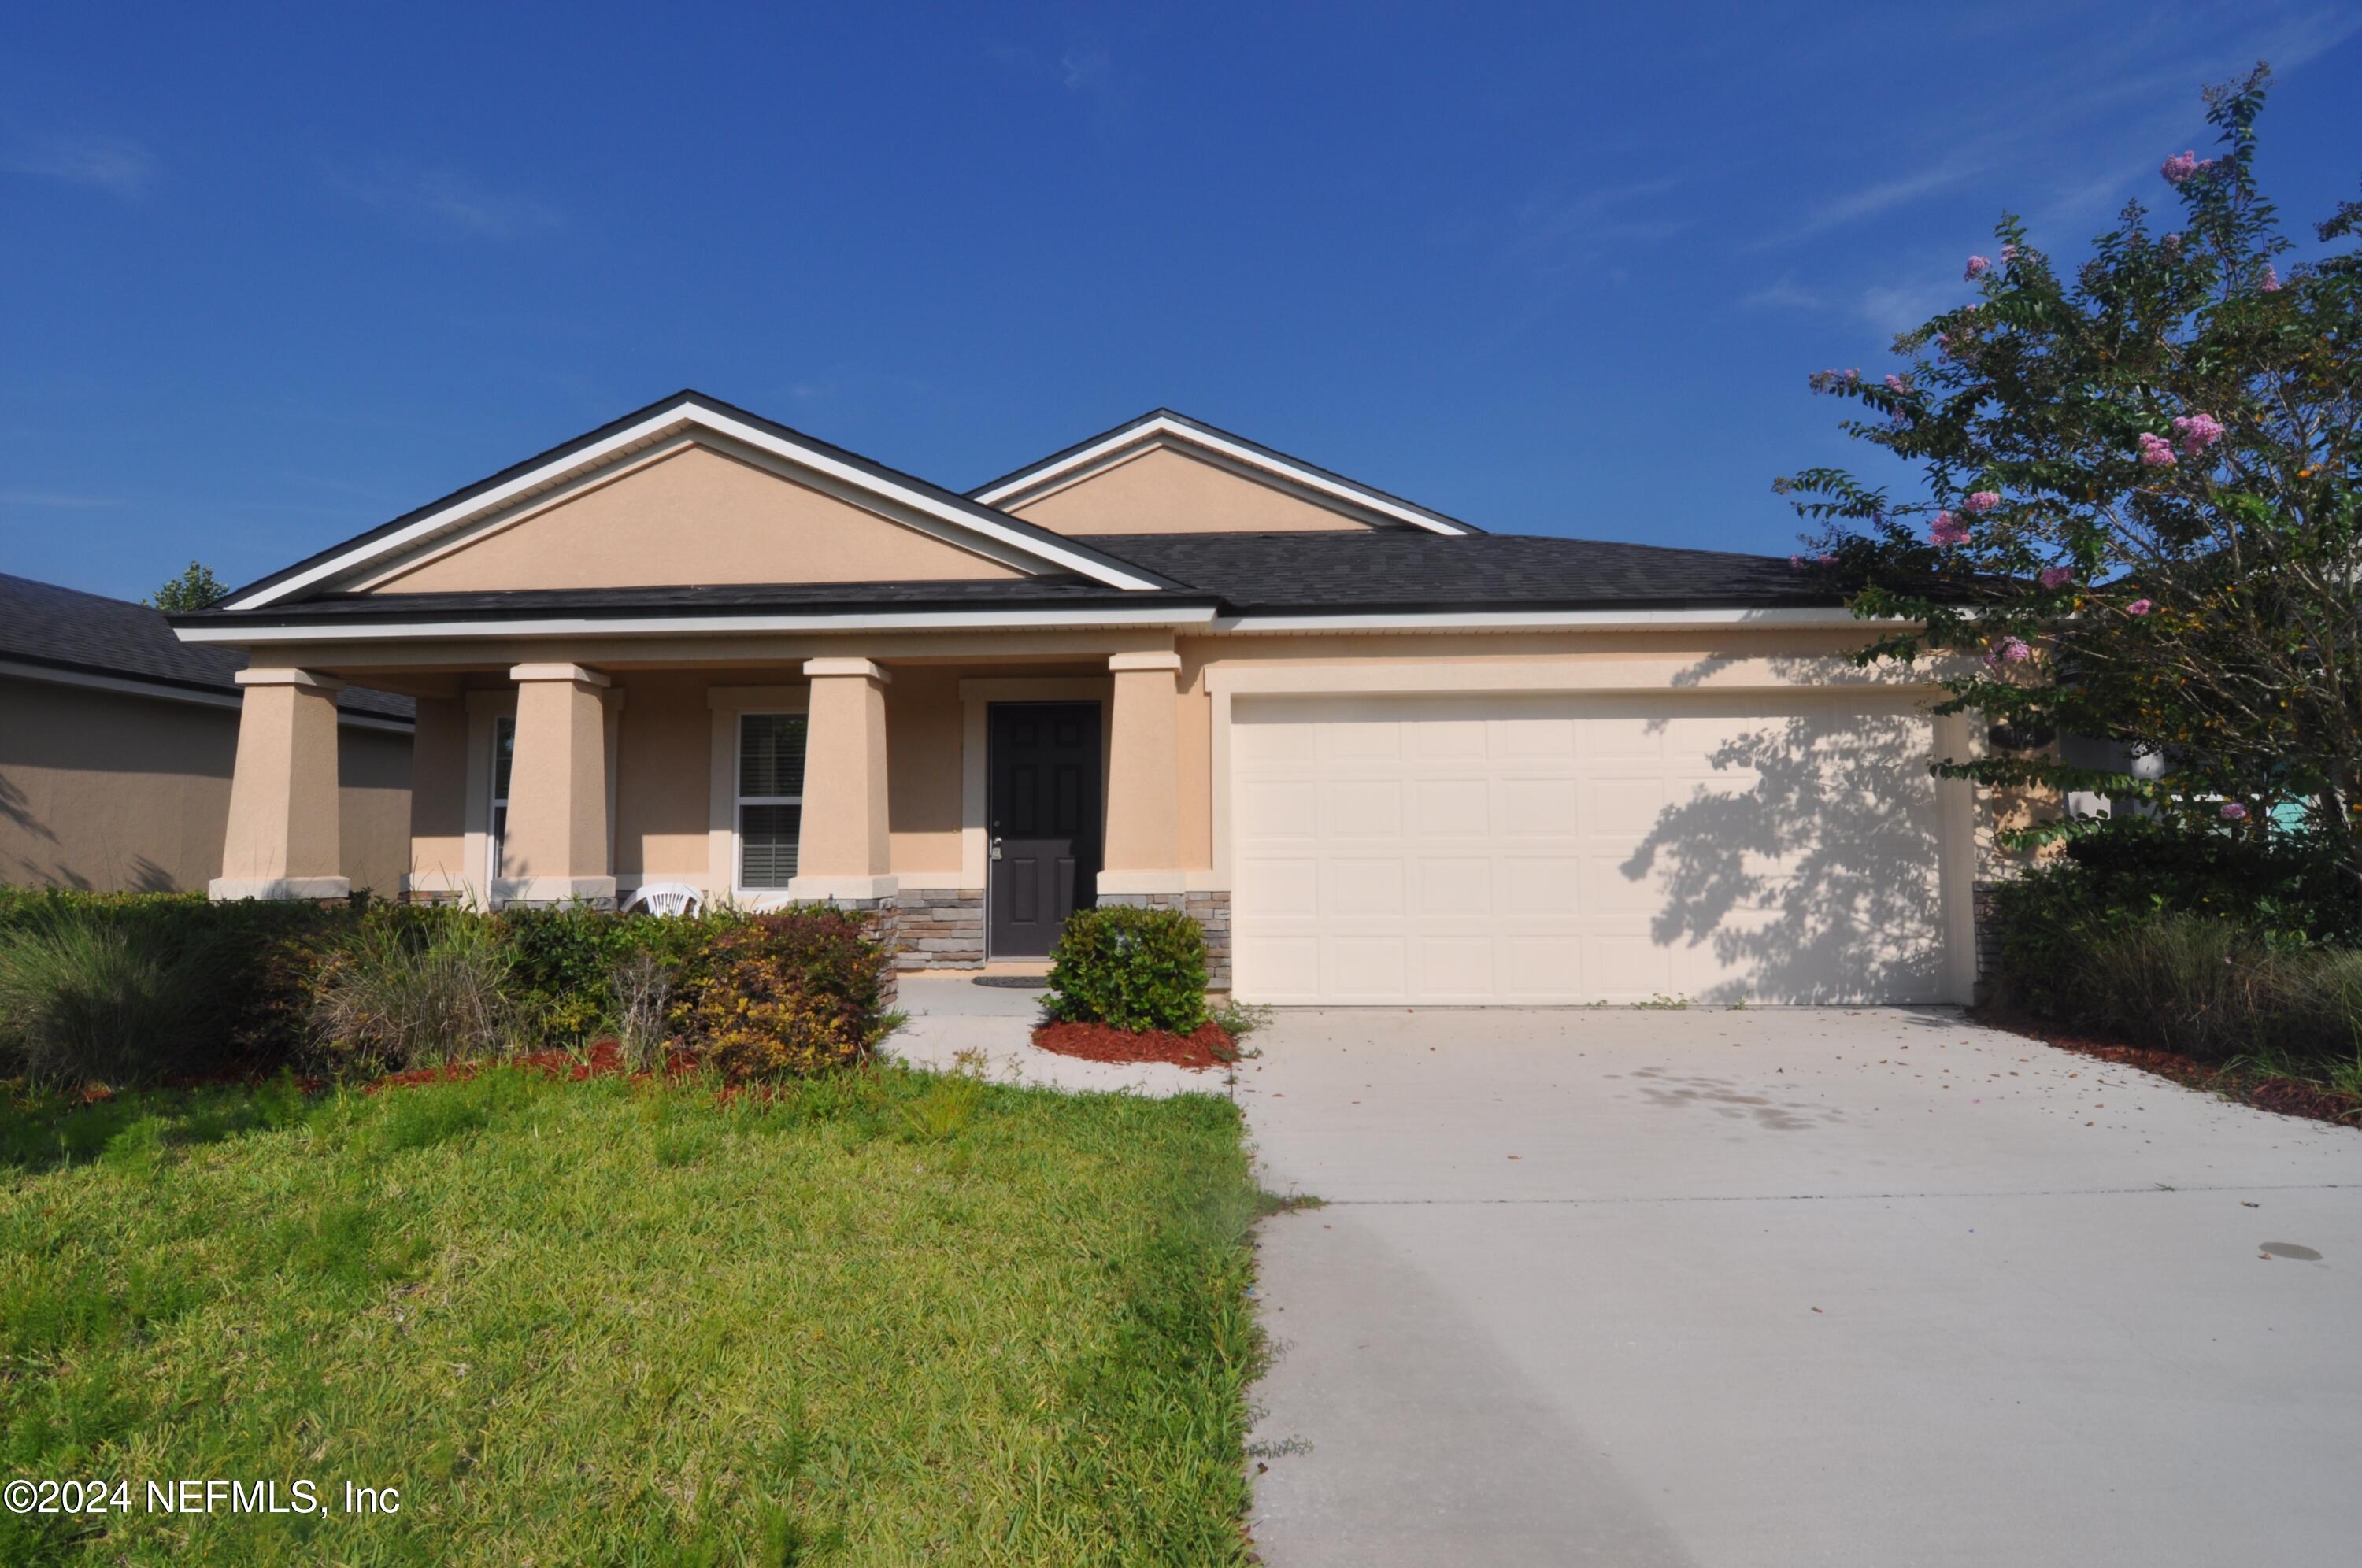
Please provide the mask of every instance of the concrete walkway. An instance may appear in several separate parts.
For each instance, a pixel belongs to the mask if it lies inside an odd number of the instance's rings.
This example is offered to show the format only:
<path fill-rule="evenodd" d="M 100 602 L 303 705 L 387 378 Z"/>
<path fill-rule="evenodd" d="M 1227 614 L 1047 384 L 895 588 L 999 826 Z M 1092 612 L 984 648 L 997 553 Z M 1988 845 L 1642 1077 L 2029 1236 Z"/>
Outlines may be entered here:
<path fill-rule="evenodd" d="M 1029 1040 L 1045 992 L 1037 988 L 1005 988 L 977 985 L 971 973 L 949 972 L 906 974 L 899 978 L 900 1006 L 911 1021 L 886 1041 L 885 1053 L 915 1066 L 951 1071 L 964 1053 L 974 1053 L 988 1079 L 1024 1086 L 1159 1096 L 1193 1092 L 1228 1094 L 1228 1074 L 1213 1071 L 1197 1072 L 1164 1064 L 1105 1065 L 1036 1050 Z"/>
<path fill-rule="evenodd" d="M 1330 1200 L 1263 1227 L 1260 1298 L 1282 1353 L 1260 1391 L 1253 1536 L 1270 1564 L 2202 1564 L 2351 1561 L 2362 1538 L 2362 1132 L 2271 1116 L 1929 1011 L 1342 1011 L 1283 1013 L 1238 1077 L 1269 1186 Z"/>

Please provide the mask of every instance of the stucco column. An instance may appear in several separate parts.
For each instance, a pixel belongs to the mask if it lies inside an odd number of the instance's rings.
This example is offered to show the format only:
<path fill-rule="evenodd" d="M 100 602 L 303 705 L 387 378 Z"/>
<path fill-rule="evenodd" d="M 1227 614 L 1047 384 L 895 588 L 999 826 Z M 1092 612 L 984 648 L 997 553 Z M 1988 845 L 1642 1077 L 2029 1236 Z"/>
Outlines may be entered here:
<path fill-rule="evenodd" d="M 349 878 L 341 874 L 338 779 L 338 744 L 336 695 L 345 683 L 302 669 L 248 669 L 234 678 L 244 688 L 221 875 L 207 885 L 211 899 L 317 900 L 345 898 L 350 891 Z"/>
<path fill-rule="evenodd" d="M 1182 891 L 1186 881 L 1178 867 L 1179 753 L 1177 675 L 1182 661 L 1172 650 L 1114 654 L 1108 661 L 1113 681 L 1103 863 L 1098 890 L 1106 895 L 1167 893 Z"/>
<path fill-rule="evenodd" d="M 803 668 L 811 684 L 797 875 L 787 889 L 790 898 L 800 900 L 864 900 L 891 898 L 899 886 L 890 870 L 885 688 L 891 677 L 873 661 L 854 657 L 807 659 Z"/>
<path fill-rule="evenodd" d="M 609 778 L 606 758 L 604 692 L 609 678 L 578 665 L 521 664 L 510 671 L 519 691 L 502 874 L 494 882 L 498 900 L 540 904 L 579 900 L 611 904 L 616 893 L 609 849 Z"/>

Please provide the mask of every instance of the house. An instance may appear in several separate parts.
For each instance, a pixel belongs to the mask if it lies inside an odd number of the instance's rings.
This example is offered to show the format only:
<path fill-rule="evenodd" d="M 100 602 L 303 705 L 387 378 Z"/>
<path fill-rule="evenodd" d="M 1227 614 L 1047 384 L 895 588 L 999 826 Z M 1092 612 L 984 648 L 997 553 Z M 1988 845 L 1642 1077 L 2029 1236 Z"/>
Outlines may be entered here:
<path fill-rule="evenodd" d="M 0 883 L 113 890 L 158 891 L 203 888 L 220 873 L 244 691 L 236 680 L 247 659 L 232 646 L 180 642 L 162 613 L 145 606 L 0 573 Z M 333 712 L 332 813 L 349 884 L 393 896 L 409 864 L 411 703 L 407 698 L 355 688 L 343 692 Z"/>
<path fill-rule="evenodd" d="M 1817 580 L 1776 558 L 1578 539 L 1500 536 L 1175 413 L 1143 415 L 961 495 L 692 391 L 668 398 L 264 578 L 174 625 L 188 643 L 251 656 L 220 897 L 332 896 L 354 875 L 335 834 L 335 695 L 349 681 L 406 693 L 417 703 L 407 893 L 499 903 L 617 899 L 647 883 L 686 883 L 745 905 L 816 899 L 879 911 L 911 967 L 1045 954 L 1067 911 L 1095 900 L 1181 906 L 1206 922 L 1220 981 L 1251 1001 L 1461 1004 L 1691 999 L 1779 1002 L 1966 999 L 1974 982 L 1973 896 L 1991 836 L 1970 787 L 1930 778 L 1930 757 L 1968 753 L 1966 721 L 1926 714 L 1929 688 L 1847 660 L 1867 633 Z"/>

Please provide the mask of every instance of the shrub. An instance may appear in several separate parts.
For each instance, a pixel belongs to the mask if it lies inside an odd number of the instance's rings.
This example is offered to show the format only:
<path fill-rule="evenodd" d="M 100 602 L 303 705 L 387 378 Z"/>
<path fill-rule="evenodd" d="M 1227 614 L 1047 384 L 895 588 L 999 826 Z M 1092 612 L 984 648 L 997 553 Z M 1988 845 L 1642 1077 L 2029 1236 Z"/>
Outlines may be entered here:
<path fill-rule="evenodd" d="M 2226 921 L 2176 911 L 2123 924 L 2097 939 L 2077 966 L 2085 996 L 2080 1005 L 2088 1021 L 2114 1033 L 2202 1059 L 2222 1060 L 2253 1048 L 2274 1010 L 2274 957 L 2249 932 Z"/>
<path fill-rule="evenodd" d="M 624 1025 L 612 981 L 620 965 L 645 951 L 668 970 L 679 970 L 717 930 L 736 924 L 736 918 L 723 911 L 691 920 L 598 911 L 583 904 L 544 909 L 511 909 L 494 917 L 513 956 L 513 982 L 518 1006 L 540 1034 L 557 1043 L 578 1046 L 603 1030 L 621 1032 Z"/>
<path fill-rule="evenodd" d="M 717 928 L 682 966 L 671 1016 L 687 1046 L 734 1079 L 802 1077 L 862 1061 L 891 1023 L 884 1009 L 888 953 L 870 937 L 861 917 L 822 906 L 745 918 Z"/>
<path fill-rule="evenodd" d="M 1052 954 L 1048 1010 L 1054 1020 L 1074 1022 L 1100 1022 L 1129 1031 L 1166 1031 L 1187 1035 L 1206 1021 L 1206 961 L 1202 930 L 1195 920 L 1177 911 L 1112 905 L 1077 911 L 1068 919 Z"/>
<path fill-rule="evenodd" d="M 6 1071 L 52 1085 L 129 1085 L 212 1067 L 221 1050 L 223 987 L 219 944 L 153 928 L 127 928 L 77 911 L 48 914 L 0 933 L 0 1062 Z"/>
<path fill-rule="evenodd" d="M 327 955 L 312 982 L 312 1044 L 315 1061 L 332 1073 L 365 1075 L 403 1070 L 507 1053 L 517 1043 L 516 1009 L 506 991 L 514 961 L 490 923 L 474 918 L 381 922 L 362 930 L 350 943 Z"/>

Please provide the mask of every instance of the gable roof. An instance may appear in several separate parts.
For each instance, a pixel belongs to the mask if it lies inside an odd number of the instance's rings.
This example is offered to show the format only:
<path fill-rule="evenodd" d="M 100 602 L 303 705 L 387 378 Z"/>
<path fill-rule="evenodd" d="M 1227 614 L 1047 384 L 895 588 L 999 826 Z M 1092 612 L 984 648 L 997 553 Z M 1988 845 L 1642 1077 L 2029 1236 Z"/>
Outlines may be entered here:
<path fill-rule="evenodd" d="M 235 703 L 242 694 L 233 679 L 248 660 L 234 648 L 184 642 L 176 637 L 166 614 L 150 607 L 0 572 L 0 668 L 15 664 L 65 677 L 97 677 L 104 682 L 149 687 Z M 349 686 L 337 695 L 340 710 L 408 723 L 415 711 L 410 698 Z"/>
<path fill-rule="evenodd" d="M 1377 517 L 1382 523 L 1442 536 L 1475 535 L 1483 532 L 1471 525 L 1168 409 L 1159 408 L 1010 472 L 968 492 L 974 500 L 1000 508 L 1020 507 L 1098 469 L 1153 446 L 1165 446 L 1209 454 Z"/>
<path fill-rule="evenodd" d="M 966 536 L 994 556 L 1013 554 L 1046 571 L 1071 572 L 1116 589 L 1141 591 L 1175 586 L 1116 557 L 692 390 L 683 390 L 252 583 L 226 596 L 224 609 L 255 610 L 337 585 L 338 580 L 458 528 L 590 469 L 685 431 L 701 431 L 735 441 L 876 495 L 955 536 Z"/>

